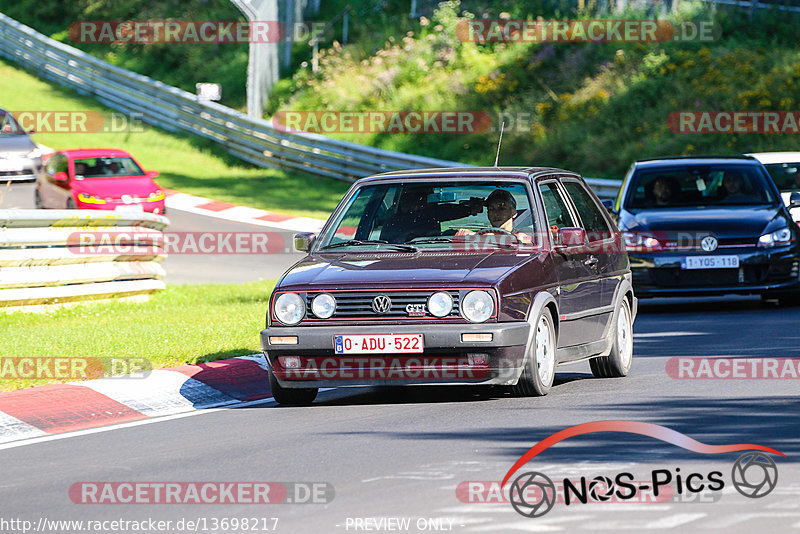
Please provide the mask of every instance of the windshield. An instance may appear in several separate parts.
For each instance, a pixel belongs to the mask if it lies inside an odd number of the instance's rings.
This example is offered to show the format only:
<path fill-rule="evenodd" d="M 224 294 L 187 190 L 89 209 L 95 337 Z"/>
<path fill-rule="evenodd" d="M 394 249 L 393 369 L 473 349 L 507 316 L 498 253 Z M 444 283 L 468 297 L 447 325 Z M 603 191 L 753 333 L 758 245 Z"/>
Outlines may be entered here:
<path fill-rule="evenodd" d="M 90 158 L 76 159 L 74 162 L 76 177 L 93 178 L 100 178 L 130 176 L 144 176 L 145 174 L 132 158 L 128 157 L 100 157 L 96 158 Z"/>
<path fill-rule="evenodd" d="M 15 119 L 10 112 L 0 110 L 0 136 L 22 135 L 26 135 L 26 133 Z"/>
<path fill-rule="evenodd" d="M 800 191 L 800 166 L 800 162 L 768 164 L 765 166 L 781 192 L 791 192 Z"/>
<path fill-rule="evenodd" d="M 496 248 L 535 244 L 534 220 L 526 188 L 523 183 L 495 181 L 429 182 L 414 182 L 366 185 L 355 192 L 329 229 L 320 237 L 316 251 L 337 248 L 392 248 L 400 250 L 414 250 L 418 248 L 450 248 L 456 243 L 463 243 L 477 236 L 503 236 L 508 239 L 495 239 Z"/>
<path fill-rule="evenodd" d="M 738 205 L 755 205 L 772 204 L 776 202 L 773 192 L 760 168 L 754 166 L 732 165 L 706 165 L 665 169 L 640 170 L 634 175 L 628 198 L 628 208 L 637 209 Z"/>

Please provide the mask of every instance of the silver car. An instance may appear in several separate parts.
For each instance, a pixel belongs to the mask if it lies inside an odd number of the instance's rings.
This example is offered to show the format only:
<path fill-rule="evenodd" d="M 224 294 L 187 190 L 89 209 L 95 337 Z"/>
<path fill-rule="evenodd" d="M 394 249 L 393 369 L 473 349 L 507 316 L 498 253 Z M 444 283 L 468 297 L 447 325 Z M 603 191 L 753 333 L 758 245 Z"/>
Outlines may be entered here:
<path fill-rule="evenodd" d="M 10 112 L 0 109 L 0 183 L 11 181 L 35 180 L 42 169 L 42 159 L 40 150 L 28 134 L 18 123 Z"/>

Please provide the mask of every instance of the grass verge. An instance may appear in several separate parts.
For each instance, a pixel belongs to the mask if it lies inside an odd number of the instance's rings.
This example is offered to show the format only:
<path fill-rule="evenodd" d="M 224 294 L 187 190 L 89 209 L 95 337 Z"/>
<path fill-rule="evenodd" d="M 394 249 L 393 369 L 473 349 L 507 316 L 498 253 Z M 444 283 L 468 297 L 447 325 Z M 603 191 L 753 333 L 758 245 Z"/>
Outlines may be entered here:
<path fill-rule="evenodd" d="M 128 150 L 148 169 L 158 170 L 161 174 L 158 182 L 165 187 L 218 200 L 291 215 L 326 219 L 348 188 L 348 183 L 331 179 L 319 178 L 299 173 L 259 168 L 234 158 L 208 140 L 171 133 L 145 125 L 144 131 L 117 133 L 38 133 L 33 136 L 35 141 L 57 150 L 82 147 L 110 147 Z M 95 111 L 106 113 L 112 112 L 91 98 L 79 95 L 72 90 L 48 83 L 0 59 L 0 108 L 12 111 Z"/>
<path fill-rule="evenodd" d="M 145 358 L 153 369 L 190 363 L 198 363 L 260 352 L 258 335 L 264 324 L 268 299 L 275 281 L 260 281 L 241 284 L 173 285 L 144 302 L 108 302 L 83 304 L 42 314 L 16 313 L 0 314 L 0 330 L 8 334 L 0 337 L 0 390 L 5 391 L 71 380 L 31 379 L 16 378 L 6 362 L 12 358 L 32 357 L 99 358 Z"/>

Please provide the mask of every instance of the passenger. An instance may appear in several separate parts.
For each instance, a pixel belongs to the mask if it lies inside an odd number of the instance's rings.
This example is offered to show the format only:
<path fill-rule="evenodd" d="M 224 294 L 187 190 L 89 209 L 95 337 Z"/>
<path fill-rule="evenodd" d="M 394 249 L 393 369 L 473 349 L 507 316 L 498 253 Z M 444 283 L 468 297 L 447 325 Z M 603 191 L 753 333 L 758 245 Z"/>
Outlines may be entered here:
<path fill-rule="evenodd" d="M 412 187 L 403 188 L 400 194 L 396 211 L 394 215 L 384 226 L 381 232 L 381 239 L 394 243 L 404 243 L 419 237 L 436 237 L 441 235 L 441 222 L 457 219 L 480 213 L 484 206 L 480 199 L 472 199 L 466 204 L 450 204 L 428 203 L 428 196 L 433 193 L 433 188 L 426 186 L 418 187 Z"/>

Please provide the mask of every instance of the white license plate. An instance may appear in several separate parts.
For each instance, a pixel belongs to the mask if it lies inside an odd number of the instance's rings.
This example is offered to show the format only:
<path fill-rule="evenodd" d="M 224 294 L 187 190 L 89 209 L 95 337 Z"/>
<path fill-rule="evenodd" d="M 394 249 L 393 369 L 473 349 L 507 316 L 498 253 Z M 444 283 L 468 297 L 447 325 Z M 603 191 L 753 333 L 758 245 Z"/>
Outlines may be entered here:
<path fill-rule="evenodd" d="M 134 204 L 130 205 L 119 205 L 115 207 L 115 211 L 140 213 L 143 212 L 143 206 L 140 204 Z"/>
<path fill-rule="evenodd" d="M 423 334 L 406 334 L 402 335 L 380 334 L 378 335 L 334 335 L 335 354 L 372 354 L 395 353 L 423 353 Z"/>
<path fill-rule="evenodd" d="M 739 268 L 739 257 L 735 255 L 721 255 L 719 256 L 692 256 L 683 258 L 681 265 L 682 269 L 714 269 Z"/>
<path fill-rule="evenodd" d="M 22 171 L 25 164 L 24 160 L 13 158 L 15 159 L 0 159 L 0 171 L 5 172 L 15 172 Z"/>

